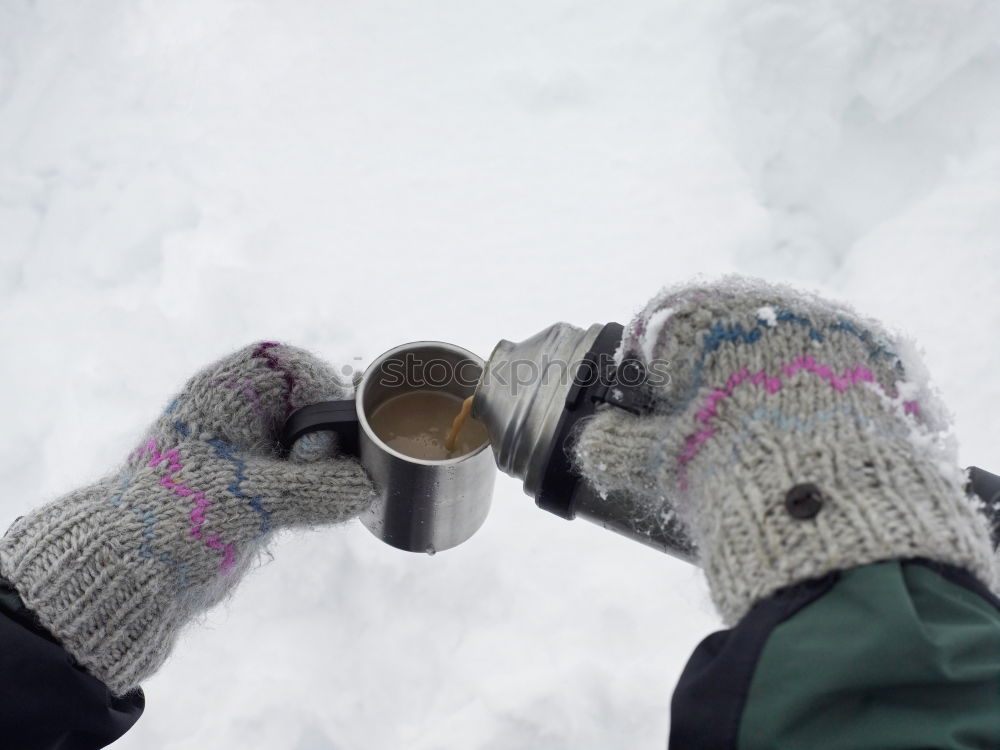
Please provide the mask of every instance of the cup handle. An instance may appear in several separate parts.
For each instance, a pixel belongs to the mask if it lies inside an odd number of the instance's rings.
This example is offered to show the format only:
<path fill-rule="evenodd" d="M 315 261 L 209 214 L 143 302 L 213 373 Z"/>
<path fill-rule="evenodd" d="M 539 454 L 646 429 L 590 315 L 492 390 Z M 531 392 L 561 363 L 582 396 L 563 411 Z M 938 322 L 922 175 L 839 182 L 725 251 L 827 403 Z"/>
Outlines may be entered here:
<path fill-rule="evenodd" d="M 359 423 L 354 399 L 348 399 L 315 403 L 298 408 L 287 417 L 281 429 L 279 440 L 282 455 L 287 456 L 293 444 L 304 435 L 319 431 L 333 431 L 337 434 L 340 453 L 359 457 Z"/>

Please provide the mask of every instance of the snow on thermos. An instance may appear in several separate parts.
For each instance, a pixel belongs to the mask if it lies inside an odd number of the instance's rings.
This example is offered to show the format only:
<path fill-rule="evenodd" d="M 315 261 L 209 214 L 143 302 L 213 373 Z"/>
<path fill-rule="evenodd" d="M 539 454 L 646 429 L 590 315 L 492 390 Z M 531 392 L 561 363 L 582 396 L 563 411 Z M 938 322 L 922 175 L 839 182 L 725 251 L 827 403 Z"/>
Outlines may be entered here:
<path fill-rule="evenodd" d="M 667 503 L 620 493 L 598 494 L 572 470 L 570 452 L 578 423 L 603 403 L 639 414 L 651 407 L 650 390 L 669 373 L 630 359 L 615 359 L 623 328 L 619 323 L 595 324 L 585 330 L 559 322 L 521 342 L 499 341 L 487 362 L 463 348 L 443 342 L 426 341 L 403 344 L 382 354 L 365 370 L 353 399 L 307 405 L 290 414 L 280 436 L 284 450 L 309 432 L 336 431 L 341 449 L 358 457 L 374 481 L 379 495 L 361 520 L 378 538 L 402 550 L 432 553 L 454 547 L 471 537 L 484 522 L 491 504 L 496 468 L 522 481 L 525 492 L 542 508 L 569 520 L 580 517 L 679 558 L 693 561 L 696 549 Z M 970 469 L 968 490 L 981 498 L 1000 538 L 1000 478 L 974 467 Z M 471 420 L 460 426 L 466 413 L 471 399 Z"/>

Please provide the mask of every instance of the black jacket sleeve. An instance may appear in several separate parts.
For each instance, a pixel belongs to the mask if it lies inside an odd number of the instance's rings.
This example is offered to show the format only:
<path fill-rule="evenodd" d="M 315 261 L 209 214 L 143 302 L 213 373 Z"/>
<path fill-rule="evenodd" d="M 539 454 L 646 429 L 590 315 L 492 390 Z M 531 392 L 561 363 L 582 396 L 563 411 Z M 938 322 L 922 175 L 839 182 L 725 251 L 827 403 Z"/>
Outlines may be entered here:
<path fill-rule="evenodd" d="M 0 577 L 0 748 L 14 750 L 94 750 L 105 747 L 123 735 L 137 720 L 144 709 L 145 695 L 138 689 L 122 697 L 114 696 L 102 682 L 85 671 L 34 618 L 9 582 Z"/>

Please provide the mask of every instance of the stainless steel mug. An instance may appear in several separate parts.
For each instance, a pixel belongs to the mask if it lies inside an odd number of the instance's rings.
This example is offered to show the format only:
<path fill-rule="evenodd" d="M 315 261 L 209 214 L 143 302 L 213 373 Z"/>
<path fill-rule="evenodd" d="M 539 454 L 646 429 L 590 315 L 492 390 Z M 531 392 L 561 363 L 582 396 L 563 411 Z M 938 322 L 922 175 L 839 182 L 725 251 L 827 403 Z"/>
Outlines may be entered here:
<path fill-rule="evenodd" d="M 366 368 L 352 400 L 318 403 L 300 408 L 287 417 L 280 441 L 286 450 L 304 434 L 324 430 L 336 430 L 342 451 L 358 456 L 377 487 L 378 497 L 360 519 L 376 537 L 399 549 L 432 554 L 462 544 L 480 528 L 489 512 L 497 468 L 487 441 L 471 452 L 446 460 L 419 459 L 398 452 L 382 441 L 369 424 L 370 415 L 387 399 L 414 390 L 443 391 L 463 399 L 473 394 L 484 370 L 484 360 L 466 349 L 445 342 L 423 341 L 400 345 L 380 355 Z"/>

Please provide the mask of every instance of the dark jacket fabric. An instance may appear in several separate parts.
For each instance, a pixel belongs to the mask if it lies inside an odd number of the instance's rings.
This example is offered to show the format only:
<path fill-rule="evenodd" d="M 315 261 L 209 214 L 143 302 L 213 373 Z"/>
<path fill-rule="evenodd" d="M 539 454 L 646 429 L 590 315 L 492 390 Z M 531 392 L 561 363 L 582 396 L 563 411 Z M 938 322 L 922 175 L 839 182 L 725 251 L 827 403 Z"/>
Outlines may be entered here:
<path fill-rule="evenodd" d="M 92 750 L 105 747 L 120 737 L 135 724 L 144 709 L 145 699 L 141 689 L 122 697 L 115 697 L 102 682 L 85 671 L 34 618 L 24 606 L 12 585 L 0 577 L 0 750 Z"/>
<path fill-rule="evenodd" d="M 919 747 L 955 750 L 1000 750 L 1000 601 L 966 571 L 926 561 L 909 559 L 864 566 L 793 586 L 758 604 L 735 628 L 710 635 L 699 645 L 686 667 L 672 700 L 670 750 L 912 750 Z M 74 661 L 25 609 L 12 585 L 0 578 L 0 750 L 92 750 L 105 747 L 126 732 L 138 719 L 145 705 L 141 689 L 118 698 Z"/>
<path fill-rule="evenodd" d="M 670 750 L 918 750 L 1000 750 L 1000 600 L 966 571 L 925 560 L 883 562 L 851 569 L 791 587 L 758 604 L 733 629 L 713 634 L 700 643 L 680 679 L 672 701 Z"/>

